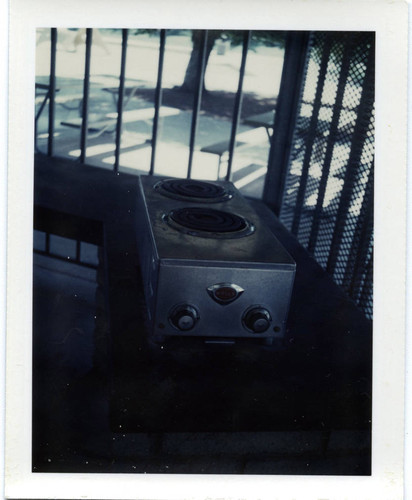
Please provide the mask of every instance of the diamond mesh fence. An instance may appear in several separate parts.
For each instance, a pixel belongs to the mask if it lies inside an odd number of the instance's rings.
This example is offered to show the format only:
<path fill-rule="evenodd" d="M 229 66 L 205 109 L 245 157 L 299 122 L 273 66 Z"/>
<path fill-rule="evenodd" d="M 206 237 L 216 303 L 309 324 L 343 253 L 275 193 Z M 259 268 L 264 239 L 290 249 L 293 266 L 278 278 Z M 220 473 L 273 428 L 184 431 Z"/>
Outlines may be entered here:
<path fill-rule="evenodd" d="M 288 171 L 280 216 L 282 221 L 323 267 L 366 314 L 367 318 L 372 318 L 373 262 L 373 192 L 374 144 L 374 34 L 367 32 L 323 32 L 312 34 L 298 118 L 294 135 Z"/>

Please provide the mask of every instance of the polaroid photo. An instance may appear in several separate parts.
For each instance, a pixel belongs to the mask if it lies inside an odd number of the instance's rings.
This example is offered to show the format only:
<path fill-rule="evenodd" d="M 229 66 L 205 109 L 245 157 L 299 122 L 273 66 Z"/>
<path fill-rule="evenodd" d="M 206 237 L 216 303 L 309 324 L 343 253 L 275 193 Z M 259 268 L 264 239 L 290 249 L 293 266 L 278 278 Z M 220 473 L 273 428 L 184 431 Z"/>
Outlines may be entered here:
<path fill-rule="evenodd" d="M 57 5 L 49 0 L 10 0 L 7 292 L 6 498 L 185 499 L 298 499 L 401 498 L 403 489 L 406 213 L 407 3 L 401 2 L 290 0 L 248 2 L 212 1 L 203 3 L 123 0 L 111 3 L 86 0 Z"/>

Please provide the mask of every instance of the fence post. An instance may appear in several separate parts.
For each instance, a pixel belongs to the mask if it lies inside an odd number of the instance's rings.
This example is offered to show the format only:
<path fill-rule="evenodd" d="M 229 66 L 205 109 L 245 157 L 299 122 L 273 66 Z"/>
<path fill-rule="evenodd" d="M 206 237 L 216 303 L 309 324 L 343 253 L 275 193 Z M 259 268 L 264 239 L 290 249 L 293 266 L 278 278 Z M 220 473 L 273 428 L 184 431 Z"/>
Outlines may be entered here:
<path fill-rule="evenodd" d="M 278 216 L 280 212 L 292 141 L 304 81 L 310 36 L 310 32 L 289 32 L 286 38 L 284 62 L 281 81 L 277 103 L 268 166 L 263 195 L 264 201 Z"/>
<path fill-rule="evenodd" d="M 47 152 L 48 156 L 53 156 L 54 125 L 55 117 L 55 103 L 56 81 L 56 61 L 57 39 L 57 29 L 52 27 L 51 32 L 51 51 L 50 66 L 49 89 L 49 109 L 48 132 L 48 148 Z M 37 130 L 36 132 L 36 140 L 37 138 Z"/>
<path fill-rule="evenodd" d="M 116 128 L 115 149 L 115 153 L 114 172 L 118 174 L 119 168 L 119 164 L 121 144 L 122 122 L 123 114 L 124 96 L 125 84 L 126 62 L 127 51 L 128 37 L 128 29 L 122 29 L 122 40 L 121 63 L 119 82 L 118 100 L 117 107 L 117 123 Z"/>
<path fill-rule="evenodd" d="M 152 175 L 154 174 L 158 132 L 158 127 L 160 115 L 160 110 L 162 103 L 162 81 L 164 61 L 165 48 L 166 40 L 166 30 L 161 28 L 160 33 L 159 55 L 158 64 L 158 69 L 157 82 L 155 94 L 155 105 L 153 125 L 152 136 L 152 140 L 151 161 L 149 174 Z"/>
<path fill-rule="evenodd" d="M 241 112 L 243 93 L 243 83 L 245 72 L 247 56 L 251 37 L 251 31 L 245 31 L 243 37 L 242 58 L 239 73 L 238 88 L 236 96 L 233 114 L 231 134 L 229 146 L 229 156 L 226 180 L 230 180 L 237 133 L 238 126 Z"/>
<path fill-rule="evenodd" d="M 82 117 L 81 135 L 80 142 L 80 159 L 81 163 L 84 163 L 86 158 L 87 138 L 88 132 L 88 107 L 89 95 L 90 73 L 91 52 L 92 38 L 92 29 L 87 27 L 86 31 L 85 64 L 83 94 Z"/>
<path fill-rule="evenodd" d="M 200 111 L 205 69 L 206 50 L 208 34 L 207 30 L 202 31 L 201 46 L 201 50 L 199 54 L 197 73 L 197 87 L 194 99 L 192 119 L 191 128 L 189 157 L 187 173 L 187 178 L 191 178 L 192 167 L 196 134 L 197 133 L 198 121 Z"/>

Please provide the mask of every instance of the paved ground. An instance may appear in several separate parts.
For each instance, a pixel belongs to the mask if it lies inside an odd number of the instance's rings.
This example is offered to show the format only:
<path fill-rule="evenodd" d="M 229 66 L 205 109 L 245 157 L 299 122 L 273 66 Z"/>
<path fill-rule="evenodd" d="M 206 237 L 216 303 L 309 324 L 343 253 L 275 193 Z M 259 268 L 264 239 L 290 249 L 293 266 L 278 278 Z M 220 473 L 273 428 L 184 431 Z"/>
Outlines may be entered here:
<path fill-rule="evenodd" d="M 158 37 L 142 36 L 129 38 L 126 70 L 127 86 L 139 90 L 126 104 L 123 120 L 122 151 L 120 162 L 121 168 L 142 173 L 149 171 L 151 153 L 150 140 L 152 133 L 154 88 L 156 84 L 158 49 Z M 155 172 L 162 175 L 185 176 L 188 162 L 193 96 L 179 90 L 191 51 L 190 36 L 168 36 L 166 48 L 163 78 L 163 103 L 156 157 Z M 219 160 L 217 155 L 199 151 L 205 146 L 230 139 L 234 99 L 237 88 L 241 49 L 237 47 L 232 49 L 228 48 L 220 56 L 215 48 L 210 57 L 205 77 L 206 91 L 203 95 L 201 113 L 197 133 L 192 177 L 206 179 L 217 179 Z M 92 52 L 89 122 L 96 123 L 96 130 L 88 135 L 87 163 L 109 169 L 113 167 L 115 142 L 116 106 L 112 95 L 102 88 L 117 87 L 120 67 L 120 36 L 105 35 L 93 45 Z M 74 158 L 80 155 L 80 129 L 61 124 L 79 122 L 83 84 L 84 56 L 83 46 L 73 46 L 75 31 L 59 30 L 56 73 L 58 89 L 55 124 L 55 155 Z M 274 109 L 283 63 L 283 51 L 276 48 L 260 47 L 249 52 L 245 76 L 241 118 Z M 250 195 L 260 198 L 270 144 L 265 129 L 254 129 L 243 124 L 241 120 L 238 132 L 246 135 L 247 146 L 236 149 L 233 166 L 238 187 Z M 39 31 L 36 64 L 36 82 L 48 83 L 50 43 L 47 38 L 49 30 Z M 47 104 L 38 121 L 38 148 L 45 152 L 47 141 L 48 111 Z M 223 155 L 220 174 L 225 175 L 227 155 Z M 37 109 L 43 99 L 40 95 L 37 99 Z"/>

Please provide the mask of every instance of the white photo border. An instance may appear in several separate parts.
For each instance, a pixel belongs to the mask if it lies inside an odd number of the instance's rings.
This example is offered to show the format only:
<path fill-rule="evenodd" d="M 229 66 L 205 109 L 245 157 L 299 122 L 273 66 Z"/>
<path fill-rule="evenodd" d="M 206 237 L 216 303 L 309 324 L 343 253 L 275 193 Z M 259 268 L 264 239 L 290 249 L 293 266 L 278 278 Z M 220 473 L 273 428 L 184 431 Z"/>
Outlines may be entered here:
<path fill-rule="evenodd" d="M 366 0 L 210 0 L 206 2 L 154 0 L 72 0 L 60 3 L 52 0 L 10 0 L 10 29 L 9 122 L 7 312 L 6 479 L 6 498 L 78 498 L 101 499 L 219 498 L 340 499 L 349 498 L 383 500 L 402 497 L 403 481 L 405 306 L 406 248 L 406 174 L 407 72 L 407 3 L 402 1 Z M 32 238 L 33 190 L 33 167 L 35 30 L 40 27 L 180 28 L 371 31 L 376 32 L 376 118 L 374 299 L 372 475 L 367 477 L 313 476 L 266 476 L 111 474 L 52 474 L 31 472 Z"/>

